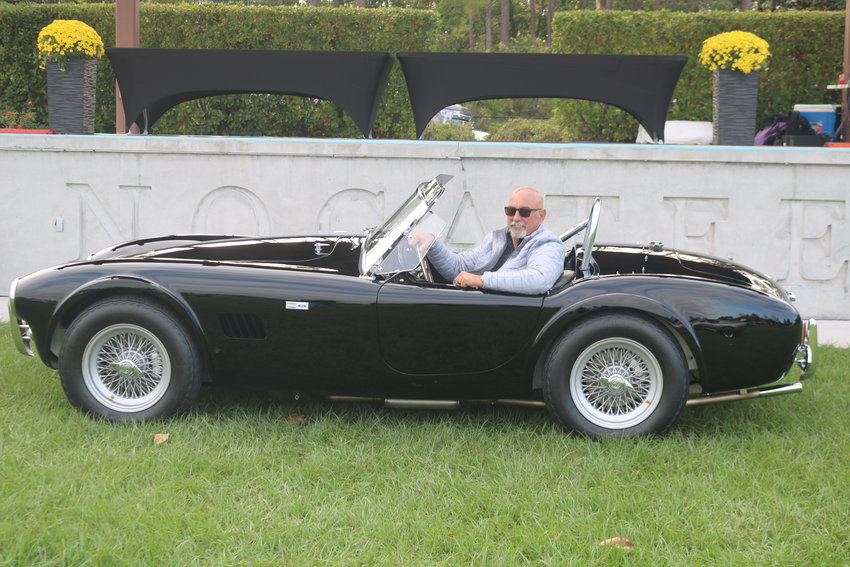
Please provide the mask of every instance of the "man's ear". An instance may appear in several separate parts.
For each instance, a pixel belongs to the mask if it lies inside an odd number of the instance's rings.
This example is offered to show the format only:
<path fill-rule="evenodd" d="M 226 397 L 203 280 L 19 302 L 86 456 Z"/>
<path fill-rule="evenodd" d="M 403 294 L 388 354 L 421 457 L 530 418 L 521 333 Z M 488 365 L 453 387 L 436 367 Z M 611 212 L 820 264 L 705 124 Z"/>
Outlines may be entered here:
<path fill-rule="evenodd" d="M 545 208 L 543 210 L 542 208 L 540 212 L 541 214 L 541 222 L 546 219 L 546 214 L 547 212 Z"/>

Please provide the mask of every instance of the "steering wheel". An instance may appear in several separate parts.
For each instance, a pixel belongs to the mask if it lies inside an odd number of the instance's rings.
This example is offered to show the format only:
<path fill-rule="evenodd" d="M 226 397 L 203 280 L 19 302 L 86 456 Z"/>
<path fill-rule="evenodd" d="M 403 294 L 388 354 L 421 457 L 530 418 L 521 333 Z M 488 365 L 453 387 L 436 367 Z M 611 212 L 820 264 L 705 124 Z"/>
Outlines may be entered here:
<path fill-rule="evenodd" d="M 414 266 L 419 263 L 419 257 L 416 248 L 409 244 L 405 243 L 397 247 L 397 257 L 399 264 L 405 266 L 410 265 Z"/>
<path fill-rule="evenodd" d="M 592 267 L 594 264 L 592 256 L 592 250 L 596 237 L 599 221 L 599 216 L 601 208 L 601 200 L 597 197 L 590 211 L 586 224 L 586 228 L 583 241 L 583 255 L 580 267 L 582 273 L 585 278 L 592 276 Z"/>
<path fill-rule="evenodd" d="M 400 266 L 414 266 L 407 271 L 413 278 L 423 280 L 429 283 L 433 283 L 434 279 L 430 268 L 425 257 L 420 256 L 420 253 L 414 245 L 407 244 L 399 245 L 396 251 L 396 256 Z"/>

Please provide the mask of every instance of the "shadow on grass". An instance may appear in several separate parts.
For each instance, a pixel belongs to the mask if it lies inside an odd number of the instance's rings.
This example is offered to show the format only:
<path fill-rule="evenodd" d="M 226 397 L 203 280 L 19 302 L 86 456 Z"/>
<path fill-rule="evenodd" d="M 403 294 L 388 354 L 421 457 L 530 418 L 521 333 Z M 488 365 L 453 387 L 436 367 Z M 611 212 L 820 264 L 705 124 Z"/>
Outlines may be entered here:
<path fill-rule="evenodd" d="M 379 402 L 351 401 L 331 401 L 321 397 L 300 396 L 296 399 L 295 394 L 290 392 L 270 392 L 205 385 L 191 413 L 222 421 L 259 417 L 272 421 L 303 420 L 308 423 L 323 419 L 342 424 L 380 425 L 385 426 L 392 424 L 402 427 L 439 423 L 455 427 L 485 427 L 494 432 L 512 430 L 550 434 L 562 434 L 561 430 L 552 420 L 545 408 L 523 407 L 496 404 L 462 403 L 459 408 L 448 410 L 386 408 Z M 788 431 L 799 425 L 801 413 L 810 412 L 809 404 L 813 401 L 799 396 L 787 396 L 769 399 L 730 402 L 685 408 L 670 434 L 687 437 L 722 437 L 747 436 L 769 429 Z"/>
<path fill-rule="evenodd" d="M 425 423 L 441 423 L 445 425 L 464 427 L 468 426 L 487 427 L 496 430 L 520 428 L 529 431 L 559 431 L 550 418 L 545 408 L 523 407 L 477 403 L 467 403 L 454 410 L 389 408 L 376 401 L 332 401 L 320 396 L 299 395 L 297 399 L 294 392 L 245 390 L 206 384 L 190 413 L 222 420 L 261 416 L 265 419 L 285 422 L 289 419 L 303 420 L 307 423 L 321 419 L 328 419 L 339 423 L 380 424 L 396 423 L 402 427 Z"/>

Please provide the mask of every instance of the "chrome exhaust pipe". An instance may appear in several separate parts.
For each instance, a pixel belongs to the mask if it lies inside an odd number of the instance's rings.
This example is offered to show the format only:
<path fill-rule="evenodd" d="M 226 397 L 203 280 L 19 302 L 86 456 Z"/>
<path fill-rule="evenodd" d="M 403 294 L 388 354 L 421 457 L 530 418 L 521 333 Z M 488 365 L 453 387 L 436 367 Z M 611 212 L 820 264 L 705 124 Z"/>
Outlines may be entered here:
<path fill-rule="evenodd" d="M 383 404 L 386 408 L 407 409 L 422 409 L 445 410 L 457 409 L 460 405 L 460 402 L 456 400 L 430 400 L 408 399 L 387 399 L 374 397 L 342 396 L 332 395 L 324 397 L 329 401 L 349 403 L 353 402 L 379 404 Z"/>
<path fill-rule="evenodd" d="M 388 408 L 405 409 L 419 409 L 442 410 L 451 410 L 456 409 L 460 406 L 460 402 L 455 400 L 428 400 L 406 399 L 384 399 L 384 406 Z"/>
<path fill-rule="evenodd" d="M 791 384 L 748 390 L 742 390 L 737 393 L 733 393 L 713 395 L 709 395 L 687 399 L 686 405 L 691 406 L 730 401 L 750 399 L 761 397 L 768 397 L 802 392 L 802 383 L 796 382 Z"/>
<path fill-rule="evenodd" d="M 465 400 L 464 403 L 490 405 L 496 405 L 511 406 L 532 408 L 545 409 L 546 407 L 545 402 L 541 401 L 516 399 L 495 399 L 491 400 Z"/>
<path fill-rule="evenodd" d="M 457 409 L 463 404 L 505 405 L 536 408 L 541 409 L 546 407 L 544 402 L 531 400 L 509 399 L 479 400 L 466 400 L 462 402 L 458 400 L 429 400 L 407 399 L 388 399 L 372 397 L 344 396 L 333 395 L 324 397 L 327 401 L 348 403 L 355 402 L 363 403 L 382 404 L 388 408 L 411 409 L 431 409 L 444 410 Z"/>
<path fill-rule="evenodd" d="M 331 402 L 354 403 L 371 403 L 376 404 L 383 403 L 384 399 L 383 398 L 369 397 L 351 396 L 329 395 L 324 397 L 324 399 Z"/>

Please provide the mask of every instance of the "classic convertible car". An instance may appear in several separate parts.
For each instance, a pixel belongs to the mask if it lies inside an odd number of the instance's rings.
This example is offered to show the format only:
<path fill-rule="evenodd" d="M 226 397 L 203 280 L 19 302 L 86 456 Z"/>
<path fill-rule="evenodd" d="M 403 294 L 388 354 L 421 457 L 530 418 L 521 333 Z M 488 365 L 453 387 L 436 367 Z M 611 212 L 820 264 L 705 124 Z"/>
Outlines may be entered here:
<path fill-rule="evenodd" d="M 665 248 L 657 242 L 644 247 L 595 244 L 600 211 L 598 199 L 587 220 L 561 236 L 565 242 L 581 234 L 582 242 L 566 249 L 563 275 L 548 293 L 533 296 L 457 288 L 431 269 L 426 255 L 430 238 L 411 238 L 411 232 L 437 236 L 446 224 L 432 210 L 450 176 L 441 176 L 422 184 L 380 228 L 358 235 L 265 238 L 198 235 L 144 239 L 111 247 L 80 261 L 46 269 L 13 281 L 9 296 L 10 319 L 17 348 L 57 369 L 69 402 L 91 414 L 115 421 L 161 418 L 187 411 L 204 381 L 240 386 L 382 400 L 390 406 L 445 407 L 468 401 L 544 404 L 560 427 L 595 437 L 664 434 L 674 425 L 685 405 L 801 391 L 800 378 L 813 375 L 817 341 L 815 321 L 802 321 L 788 294 L 770 278 L 731 262 Z"/>

